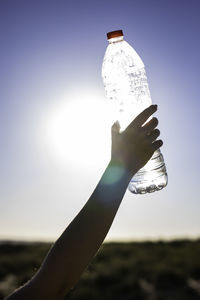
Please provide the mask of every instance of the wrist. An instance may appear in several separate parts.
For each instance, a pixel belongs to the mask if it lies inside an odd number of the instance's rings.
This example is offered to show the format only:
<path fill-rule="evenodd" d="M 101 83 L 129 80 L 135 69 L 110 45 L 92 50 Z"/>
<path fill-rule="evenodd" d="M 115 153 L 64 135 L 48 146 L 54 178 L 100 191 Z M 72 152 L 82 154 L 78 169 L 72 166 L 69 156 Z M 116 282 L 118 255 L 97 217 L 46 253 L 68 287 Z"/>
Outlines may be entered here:
<path fill-rule="evenodd" d="M 121 160 L 115 158 L 111 158 L 111 159 L 109 163 L 107 168 L 111 171 L 109 172 L 112 179 L 112 181 L 118 182 L 122 181 L 127 183 L 127 186 L 130 181 L 134 174 L 134 173 L 129 170 Z"/>
<path fill-rule="evenodd" d="M 132 161 L 130 165 L 125 162 L 125 161 L 118 157 L 112 157 L 111 155 L 111 159 L 109 163 L 111 165 L 116 165 L 120 167 L 124 170 L 124 174 L 125 176 L 130 178 L 130 181 L 131 179 L 138 171 L 138 169 L 136 165 L 135 165 Z"/>
<path fill-rule="evenodd" d="M 111 206 L 111 208 L 114 203 L 116 204 L 116 203 L 120 204 L 127 189 L 129 183 L 132 177 L 132 176 L 131 172 L 124 167 L 122 163 L 117 160 L 113 159 L 111 159 L 108 164 L 95 190 L 97 194 L 102 195 L 108 199 L 108 201 L 104 201 L 104 204 L 106 204 L 106 206 Z"/>

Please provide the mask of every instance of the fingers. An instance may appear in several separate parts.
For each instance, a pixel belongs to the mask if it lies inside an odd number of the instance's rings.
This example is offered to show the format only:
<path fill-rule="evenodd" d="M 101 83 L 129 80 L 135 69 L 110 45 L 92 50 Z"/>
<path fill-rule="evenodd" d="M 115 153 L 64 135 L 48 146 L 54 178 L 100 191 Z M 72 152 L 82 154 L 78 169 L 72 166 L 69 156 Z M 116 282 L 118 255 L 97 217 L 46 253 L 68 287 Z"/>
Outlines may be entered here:
<path fill-rule="evenodd" d="M 155 113 L 157 109 L 157 105 L 152 105 L 150 106 L 143 111 L 132 121 L 128 127 L 129 128 L 130 128 L 134 126 L 139 127 L 143 125 L 153 113 Z"/>
<path fill-rule="evenodd" d="M 155 151 L 159 149 L 163 144 L 163 141 L 161 140 L 156 140 L 156 141 L 152 143 L 152 150 Z"/>
<path fill-rule="evenodd" d="M 142 130 L 145 134 L 149 132 L 150 132 L 155 129 L 156 126 L 157 128 L 158 123 L 158 119 L 154 117 L 155 118 L 153 118 L 143 126 L 142 126 L 141 130 L 142 128 Z"/>
<path fill-rule="evenodd" d="M 149 143 L 150 141 L 151 143 L 157 139 L 160 134 L 160 130 L 158 129 L 156 129 L 152 131 L 148 136 Z"/>

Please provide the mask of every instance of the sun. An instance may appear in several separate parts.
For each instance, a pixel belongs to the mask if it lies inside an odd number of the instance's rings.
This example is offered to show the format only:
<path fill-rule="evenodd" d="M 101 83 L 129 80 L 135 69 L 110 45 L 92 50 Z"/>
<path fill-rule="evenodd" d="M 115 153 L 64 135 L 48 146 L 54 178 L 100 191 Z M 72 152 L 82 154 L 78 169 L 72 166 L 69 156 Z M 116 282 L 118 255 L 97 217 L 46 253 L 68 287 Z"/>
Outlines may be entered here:
<path fill-rule="evenodd" d="M 43 124 L 43 135 L 49 152 L 52 158 L 63 165 L 64 164 L 71 164 L 79 166 L 90 167 L 95 166 L 103 162 L 108 161 L 110 155 L 111 141 L 110 128 L 111 130 L 112 121 L 109 107 L 106 102 L 104 96 L 103 98 L 100 92 L 89 89 L 81 92 L 76 90 L 61 97 L 55 103 L 48 112 Z"/>

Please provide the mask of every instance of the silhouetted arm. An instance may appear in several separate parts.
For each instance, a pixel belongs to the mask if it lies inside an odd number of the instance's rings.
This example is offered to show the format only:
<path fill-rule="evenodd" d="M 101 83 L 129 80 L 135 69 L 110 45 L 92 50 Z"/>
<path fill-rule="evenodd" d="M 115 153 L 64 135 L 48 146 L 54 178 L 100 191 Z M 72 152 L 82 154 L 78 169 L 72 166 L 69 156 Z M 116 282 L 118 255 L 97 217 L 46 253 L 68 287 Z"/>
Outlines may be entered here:
<path fill-rule="evenodd" d="M 82 209 L 63 233 L 50 250 L 41 267 L 32 280 L 6 299 L 9 300 L 16 300 L 31 299 L 38 300 L 42 299 L 55 300 L 61 300 L 77 283 L 81 275 L 96 253 L 106 236 L 116 214 L 132 176 L 142 167 L 146 164 L 156 150 L 162 146 L 162 140 L 155 141 L 159 134 L 159 130 L 155 129 L 158 123 L 156 118 L 151 119 L 149 122 L 142 126 L 146 121 L 156 110 L 156 106 L 150 106 L 139 115 L 128 127 L 124 132 L 119 133 L 119 126 L 116 122 L 112 128 L 112 152 L 111 159 L 104 173 L 90 198 Z"/>

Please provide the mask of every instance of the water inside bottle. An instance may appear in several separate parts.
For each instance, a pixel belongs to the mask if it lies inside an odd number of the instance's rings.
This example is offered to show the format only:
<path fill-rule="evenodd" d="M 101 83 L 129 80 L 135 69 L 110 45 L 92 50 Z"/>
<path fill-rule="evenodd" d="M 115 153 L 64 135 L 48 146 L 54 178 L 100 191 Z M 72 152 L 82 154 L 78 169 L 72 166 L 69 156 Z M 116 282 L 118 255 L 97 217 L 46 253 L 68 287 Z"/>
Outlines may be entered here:
<path fill-rule="evenodd" d="M 123 37 L 118 37 L 113 41 L 110 40 L 104 58 L 102 68 L 102 76 L 107 97 L 109 101 L 114 121 L 118 120 L 122 131 L 126 128 L 135 117 L 152 103 L 144 65 L 141 59 L 137 53 L 127 42 L 123 40 Z M 157 150 L 149 161 L 132 179 L 128 188 L 132 193 L 139 194 L 149 193 L 160 190 L 167 185 L 167 174 L 163 156 L 159 150 Z"/>

